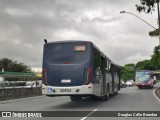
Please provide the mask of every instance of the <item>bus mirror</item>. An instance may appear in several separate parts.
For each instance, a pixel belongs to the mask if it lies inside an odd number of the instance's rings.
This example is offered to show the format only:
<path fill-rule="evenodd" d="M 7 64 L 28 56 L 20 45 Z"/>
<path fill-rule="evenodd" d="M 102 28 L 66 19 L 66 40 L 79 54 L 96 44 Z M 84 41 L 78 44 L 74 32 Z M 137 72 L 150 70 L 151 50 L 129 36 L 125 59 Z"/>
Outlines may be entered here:
<path fill-rule="evenodd" d="M 44 39 L 44 42 L 47 43 L 47 41 L 48 40 Z"/>

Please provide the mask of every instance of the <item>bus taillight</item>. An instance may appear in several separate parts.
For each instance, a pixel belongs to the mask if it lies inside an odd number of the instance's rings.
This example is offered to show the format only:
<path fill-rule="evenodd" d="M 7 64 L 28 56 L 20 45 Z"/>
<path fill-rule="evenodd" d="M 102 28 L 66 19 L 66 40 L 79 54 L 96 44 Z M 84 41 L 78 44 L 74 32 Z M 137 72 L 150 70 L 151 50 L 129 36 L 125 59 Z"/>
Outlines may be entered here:
<path fill-rule="evenodd" d="M 46 74 L 46 70 L 47 69 L 43 68 L 42 73 L 42 80 L 43 84 L 47 85 L 47 79 Z"/>
<path fill-rule="evenodd" d="M 90 66 L 87 70 L 87 76 L 86 85 L 88 85 L 91 81 L 91 76 L 92 68 Z"/>

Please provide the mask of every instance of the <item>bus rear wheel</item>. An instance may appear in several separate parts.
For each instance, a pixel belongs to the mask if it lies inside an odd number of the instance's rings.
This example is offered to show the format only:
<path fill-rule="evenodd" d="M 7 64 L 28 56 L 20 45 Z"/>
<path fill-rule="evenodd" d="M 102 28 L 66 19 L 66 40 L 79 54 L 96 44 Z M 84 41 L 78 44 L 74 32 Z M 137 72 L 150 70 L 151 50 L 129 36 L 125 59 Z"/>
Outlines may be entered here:
<path fill-rule="evenodd" d="M 107 89 L 106 93 L 107 91 L 106 95 L 100 97 L 100 100 L 108 100 L 110 96 L 110 92 L 109 85 L 108 84 Z"/>
<path fill-rule="evenodd" d="M 73 101 L 81 101 L 82 100 L 82 96 L 70 96 L 70 100 Z"/>
<path fill-rule="evenodd" d="M 107 89 L 106 100 L 108 100 L 110 96 L 110 88 L 108 84 Z"/>

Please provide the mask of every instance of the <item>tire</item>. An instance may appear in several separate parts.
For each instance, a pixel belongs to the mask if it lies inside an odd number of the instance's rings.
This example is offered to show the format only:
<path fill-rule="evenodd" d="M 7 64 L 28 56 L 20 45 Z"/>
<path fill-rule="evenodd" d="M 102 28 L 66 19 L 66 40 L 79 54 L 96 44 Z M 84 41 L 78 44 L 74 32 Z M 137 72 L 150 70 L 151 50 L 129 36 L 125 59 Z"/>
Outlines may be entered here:
<path fill-rule="evenodd" d="M 114 92 L 114 95 L 117 95 L 118 93 L 118 91 Z"/>
<path fill-rule="evenodd" d="M 142 87 L 138 86 L 139 89 L 142 89 L 140 88 Z"/>
<path fill-rule="evenodd" d="M 82 96 L 70 96 L 70 100 L 73 101 L 81 101 L 82 100 Z"/>
<path fill-rule="evenodd" d="M 94 95 L 90 97 L 93 99 L 96 100 L 98 99 L 98 97 Z"/>
<path fill-rule="evenodd" d="M 102 101 L 106 100 L 106 95 L 99 97 L 99 100 Z"/>
<path fill-rule="evenodd" d="M 108 84 L 107 89 L 106 99 L 107 101 L 110 97 L 110 86 Z"/>

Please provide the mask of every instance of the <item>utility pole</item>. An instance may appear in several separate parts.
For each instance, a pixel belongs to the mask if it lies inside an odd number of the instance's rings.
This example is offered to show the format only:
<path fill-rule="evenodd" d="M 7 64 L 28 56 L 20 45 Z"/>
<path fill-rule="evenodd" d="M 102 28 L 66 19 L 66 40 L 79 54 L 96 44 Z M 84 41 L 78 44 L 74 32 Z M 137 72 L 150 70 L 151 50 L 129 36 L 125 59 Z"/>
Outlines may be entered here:
<path fill-rule="evenodd" d="M 159 4 L 159 0 L 157 0 L 157 4 L 158 16 L 159 29 L 159 47 L 160 45 L 160 17 Z"/>

